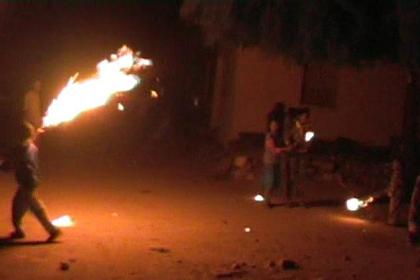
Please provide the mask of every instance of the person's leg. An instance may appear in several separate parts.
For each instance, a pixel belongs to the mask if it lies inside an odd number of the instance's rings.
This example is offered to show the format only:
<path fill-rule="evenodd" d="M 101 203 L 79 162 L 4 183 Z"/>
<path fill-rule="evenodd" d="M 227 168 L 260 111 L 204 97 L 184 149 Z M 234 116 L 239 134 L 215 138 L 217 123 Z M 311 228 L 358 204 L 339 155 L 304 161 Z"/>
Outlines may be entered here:
<path fill-rule="evenodd" d="M 20 187 L 19 187 L 14 196 L 12 203 L 12 222 L 15 229 L 15 230 L 11 235 L 12 238 L 23 238 L 24 236 L 24 232 L 21 226 L 23 217 L 28 209 L 29 205 L 28 201 L 30 196 L 30 192 Z"/>
<path fill-rule="evenodd" d="M 290 190 L 290 197 L 293 201 L 296 197 L 297 193 L 299 172 L 298 165 L 298 157 L 297 155 L 293 155 L 290 159 L 290 173 L 289 171 L 290 176 L 289 180 Z"/>
<path fill-rule="evenodd" d="M 271 199 L 273 190 L 274 178 L 274 169 L 273 165 L 269 164 L 264 166 L 263 185 L 264 183 L 264 192 L 263 196 L 265 201 L 267 205 L 271 205 Z"/>
<path fill-rule="evenodd" d="M 397 192 L 394 196 L 390 197 L 389 207 L 388 211 L 387 224 L 390 225 L 396 226 L 400 224 L 400 215 L 402 204 L 402 194 L 398 193 Z"/>
<path fill-rule="evenodd" d="M 49 234 L 54 234 L 57 230 L 57 228 L 51 223 L 49 219 L 45 208 L 42 202 L 37 198 L 35 193 L 32 193 L 32 194 L 29 199 L 29 206 L 31 211 L 35 216 L 44 228 Z"/>
<path fill-rule="evenodd" d="M 305 179 L 306 175 L 306 157 L 304 154 L 300 154 L 297 158 L 297 168 L 296 193 L 299 198 L 302 199 L 304 194 L 303 191 L 302 183 Z"/>
<path fill-rule="evenodd" d="M 280 162 L 278 162 L 273 165 L 273 175 L 272 192 L 272 197 L 276 192 L 278 196 L 278 194 L 280 189 L 281 181 L 281 167 Z"/>
<path fill-rule="evenodd" d="M 291 179 L 291 174 L 290 157 L 287 155 L 285 155 L 282 160 L 281 162 L 282 174 L 282 185 L 285 198 L 288 202 L 291 198 L 291 192 L 292 186 L 291 182 L 292 178 Z"/>
<path fill-rule="evenodd" d="M 408 231 L 409 241 L 413 243 L 417 243 L 419 241 L 420 233 L 420 226 L 419 228 L 420 222 L 420 208 L 420 186 L 416 185 L 412 193 L 409 210 L 408 221 Z"/>

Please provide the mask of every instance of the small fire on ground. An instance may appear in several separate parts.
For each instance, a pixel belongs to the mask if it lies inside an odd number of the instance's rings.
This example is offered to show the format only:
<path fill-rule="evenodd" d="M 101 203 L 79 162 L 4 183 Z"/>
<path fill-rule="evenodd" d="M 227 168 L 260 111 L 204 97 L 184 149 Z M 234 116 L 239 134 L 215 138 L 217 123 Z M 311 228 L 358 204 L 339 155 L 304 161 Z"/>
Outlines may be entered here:
<path fill-rule="evenodd" d="M 356 211 L 367 206 L 374 201 L 374 199 L 373 197 L 369 197 L 369 198 L 365 200 L 361 200 L 356 198 L 351 198 L 346 201 L 346 206 L 349 211 Z"/>
<path fill-rule="evenodd" d="M 58 218 L 53 220 L 52 223 L 54 226 L 59 227 L 71 227 L 75 225 L 74 219 L 70 216 L 68 215 L 64 215 Z"/>

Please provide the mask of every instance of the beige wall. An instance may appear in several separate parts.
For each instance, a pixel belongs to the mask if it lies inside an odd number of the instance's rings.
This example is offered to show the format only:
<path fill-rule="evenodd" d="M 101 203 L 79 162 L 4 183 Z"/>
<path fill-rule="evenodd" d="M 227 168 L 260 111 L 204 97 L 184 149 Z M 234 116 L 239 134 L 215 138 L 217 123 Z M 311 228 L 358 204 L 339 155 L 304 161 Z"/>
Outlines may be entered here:
<path fill-rule="evenodd" d="M 311 106 L 313 127 L 320 138 L 333 140 L 338 137 L 346 137 L 369 144 L 378 145 L 387 145 L 391 136 L 399 134 L 402 121 L 402 114 L 404 98 L 405 76 L 401 68 L 396 65 L 383 63 L 377 63 L 373 66 L 357 69 L 348 67 L 339 70 L 338 80 L 337 103 L 336 108 L 332 109 Z M 239 132 L 264 132 L 265 117 L 275 102 L 283 101 L 288 106 L 301 106 L 300 101 L 303 72 L 302 68 L 277 56 L 267 54 L 257 49 L 237 49 L 235 56 L 236 63 L 232 76 L 233 84 L 231 88 L 233 92 L 229 111 L 230 117 L 219 123 L 219 125 L 230 128 L 223 136 L 232 139 L 236 138 Z"/>

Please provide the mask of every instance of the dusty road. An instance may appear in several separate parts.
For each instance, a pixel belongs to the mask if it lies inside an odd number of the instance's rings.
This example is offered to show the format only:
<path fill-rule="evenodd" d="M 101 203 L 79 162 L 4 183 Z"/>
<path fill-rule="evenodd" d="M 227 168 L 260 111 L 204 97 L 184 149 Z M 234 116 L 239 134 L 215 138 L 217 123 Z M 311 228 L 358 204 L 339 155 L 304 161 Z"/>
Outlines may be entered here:
<path fill-rule="evenodd" d="M 34 242 L 45 239 L 46 235 L 35 219 L 29 214 L 25 220 L 27 239 L 22 243 L 0 245 L 0 279 L 206 279 L 419 279 L 419 249 L 407 245 L 405 229 L 389 227 L 380 222 L 373 222 L 358 218 L 338 206 L 332 207 L 291 208 L 279 207 L 269 209 L 251 200 L 253 196 L 259 190 L 258 181 L 217 181 L 196 164 L 172 157 L 163 161 L 156 161 L 146 157 L 136 160 L 117 160 L 106 157 L 80 156 L 62 153 L 61 157 L 43 158 L 42 169 L 43 181 L 39 193 L 48 208 L 51 218 L 66 214 L 73 216 L 77 223 L 75 227 L 64 229 L 64 234 L 58 243 L 50 244 Z M 0 235 L 6 235 L 11 230 L 9 208 L 14 189 L 13 177 L 9 174 L 0 174 Z M 306 187 L 309 195 L 325 198 L 332 194 L 340 193 L 334 185 L 328 186 L 321 182 L 311 182 Z M 282 259 L 291 259 L 299 265 L 299 269 L 283 270 L 280 265 Z"/>

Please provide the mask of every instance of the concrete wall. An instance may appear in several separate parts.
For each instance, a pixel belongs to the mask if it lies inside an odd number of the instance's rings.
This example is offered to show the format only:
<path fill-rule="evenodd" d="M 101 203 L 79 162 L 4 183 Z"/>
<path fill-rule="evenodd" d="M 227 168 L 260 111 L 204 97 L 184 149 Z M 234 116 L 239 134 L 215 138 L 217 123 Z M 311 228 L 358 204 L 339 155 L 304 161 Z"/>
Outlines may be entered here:
<path fill-rule="evenodd" d="M 345 137 L 372 145 L 388 145 L 391 136 L 400 134 L 403 112 L 404 94 L 406 79 L 404 72 L 398 65 L 378 62 L 371 66 L 359 69 L 348 67 L 339 69 L 338 76 L 337 103 L 335 108 L 324 108 L 316 106 L 310 106 L 312 114 L 311 118 L 314 129 L 320 138 L 332 140 L 338 137 Z M 288 106 L 304 106 L 300 103 L 303 78 L 303 68 L 279 56 L 269 55 L 256 48 L 251 49 L 239 49 L 234 53 L 235 63 L 231 72 L 231 95 L 228 107 L 223 113 L 228 118 L 220 118 L 217 125 L 225 128 L 223 137 L 227 140 L 235 139 L 240 132 L 263 133 L 266 115 L 275 102 L 283 101 Z M 218 95 L 215 89 L 215 100 L 222 100 Z"/>

